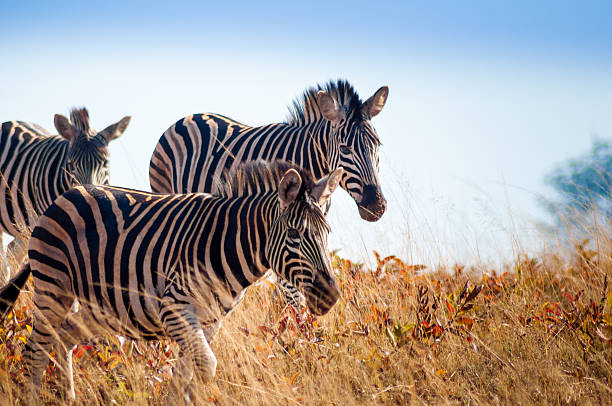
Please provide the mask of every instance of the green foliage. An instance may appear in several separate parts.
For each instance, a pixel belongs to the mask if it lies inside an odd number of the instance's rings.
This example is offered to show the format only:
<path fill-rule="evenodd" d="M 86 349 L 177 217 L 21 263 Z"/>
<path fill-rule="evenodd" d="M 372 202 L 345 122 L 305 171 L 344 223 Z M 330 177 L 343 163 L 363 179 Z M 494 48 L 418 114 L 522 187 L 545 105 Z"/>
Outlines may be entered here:
<path fill-rule="evenodd" d="M 573 218 L 578 214 L 585 214 L 589 212 L 595 212 L 608 218 L 612 215 L 612 206 L 610 198 L 612 183 L 612 146 L 609 141 L 595 140 L 590 151 L 586 154 L 562 164 L 545 177 L 545 183 L 552 187 L 557 195 L 555 199 L 551 200 L 540 199 L 540 203 L 553 217 L 557 225 L 565 223 L 567 218 Z"/>

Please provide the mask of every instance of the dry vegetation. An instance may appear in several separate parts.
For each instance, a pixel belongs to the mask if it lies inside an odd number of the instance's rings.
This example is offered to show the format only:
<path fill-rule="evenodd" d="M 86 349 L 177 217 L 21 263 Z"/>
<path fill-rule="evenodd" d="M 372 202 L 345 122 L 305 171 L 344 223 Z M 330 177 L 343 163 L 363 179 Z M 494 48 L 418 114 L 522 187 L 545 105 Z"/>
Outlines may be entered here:
<path fill-rule="evenodd" d="M 228 318 L 212 346 L 219 360 L 215 382 L 199 385 L 200 403 L 241 404 L 438 404 L 610 404 L 612 397 L 612 260 L 607 243 L 599 236 L 595 242 L 579 244 L 569 252 L 520 258 L 503 270 L 457 267 L 430 271 L 406 264 L 396 257 L 378 258 L 377 269 L 369 269 L 336 256 L 333 262 L 344 293 L 341 300 L 327 316 L 318 318 L 275 305 L 271 284 L 263 283 L 252 288 L 236 311 Z M 77 404 L 165 404 L 174 399 L 169 384 L 176 348 L 167 342 L 120 342 L 117 337 L 109 337 L 78 346 L 74 355 L 76 378 Z M 24 293 L 10 319 L 3 324 L 0 336 L 0 397 L 17 404 L 23 380 L 21 352 L 31 327 L 29 295 Z M 52 404 L 64 403 L 57 397 L 58 371 L 50 362 L 44 384 L 43 401 Z M 598 244 L 597 251 L 585 248 Z"/>

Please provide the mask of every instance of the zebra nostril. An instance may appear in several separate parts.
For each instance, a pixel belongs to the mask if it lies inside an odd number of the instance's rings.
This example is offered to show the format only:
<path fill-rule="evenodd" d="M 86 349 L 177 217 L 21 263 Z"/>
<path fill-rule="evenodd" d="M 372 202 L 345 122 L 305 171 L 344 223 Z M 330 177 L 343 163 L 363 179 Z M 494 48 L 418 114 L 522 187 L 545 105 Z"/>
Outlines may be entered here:
<path fill-rule="evenodd" d="M 361 217 L 368 221 L 377 221 L 384 213 L 386 209 L 386 201 L 380 190 L 380 188 L 374 185 L 366 185 L 363 189 L 362 198 L 361 202 L 358 204 Z"/>
<path fill-rule="evenodd" d="M 376 186 L 372 185 L 367 185 L 363 187 L 362 199 L 359 205 L 369 207 L 374 205 L 378 203 L 378 202 L 382 196 L 379 190 Z"/>
<path fill-rule="evenodd" d="M 307 301 L 307 306 L 311 312 L 317 315 L 325 315 L 333 307 L 340 297 L 340 287 L 335 279 L 327 280 L 323 280 L 317 279 L 312 287 L 308 288 L 304 291 Z"/>

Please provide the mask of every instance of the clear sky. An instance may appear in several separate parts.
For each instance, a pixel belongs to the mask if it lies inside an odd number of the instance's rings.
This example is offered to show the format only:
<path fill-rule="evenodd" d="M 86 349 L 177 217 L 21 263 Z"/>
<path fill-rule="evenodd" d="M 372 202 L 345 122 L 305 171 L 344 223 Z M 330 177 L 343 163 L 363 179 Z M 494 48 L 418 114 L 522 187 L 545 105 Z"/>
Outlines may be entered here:
<path fill-rule="evenodd" d="M 388 202 L 388 211 L 378 223 L 363 223 L 346 192 L 335 193 L 330 220 L 333 230 L 330 246 L 354 258 L 366 258 L 373 248 L 385 254 L 396 253 L 414 262 L 433 263 L 460 260 L 495 260 L 512 255 L 519 246 L 531 247 L 532 221 L 543 216 L 534 199 L 544 193 L 543 176 L 559 162 L 588 150 L 593 137 L 612 138 L 612 1 L 412 2 L 212 2 L 103 2 L 0 2 L 0 122 L 11 120 L 33 121 L 53 131 L 52 119 L 55 112 L 67 115 L 71 106 L 88 106 L 94 127 L 100 129 L 128 114 L 134 117 L 123 138 L 111 144 L 111 183 L 148 190 L 148 161 L 160 134 L 179 118 L 196 112 L 217 112 L 253 125 L 284 120 L 289 103 L 309 86 L 341 77 L 350 80 L 364 100 L 383 84 L 390 87 L 389 103 L 373 121 L 381 138 L 381 178 Z"/>

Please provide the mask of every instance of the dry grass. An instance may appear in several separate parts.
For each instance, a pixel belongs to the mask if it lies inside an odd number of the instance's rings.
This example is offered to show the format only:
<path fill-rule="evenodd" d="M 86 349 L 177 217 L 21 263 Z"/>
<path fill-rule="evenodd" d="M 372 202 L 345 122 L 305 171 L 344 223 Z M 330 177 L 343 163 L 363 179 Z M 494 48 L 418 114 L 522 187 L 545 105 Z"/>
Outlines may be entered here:
<path fill-rule="evenodd" d="M 367 269 L 335 256 L 334 263 L 343 291 L 342 299 L 329 314 L 319 319 L 276 306 L 269 284 L 264 283 L 251 289 L 236 311 L 229 316 L 212 346 L 219 360 L 215 382 L 199 385 L 199 403 L 336 405 L 361 404 L 609 404 L 612 398 L 612 293 L 607 281 L 612 281 L 612 258 L 607 250 L 590 251 L 581 243 L 564 257 L 546 253 L 538 257 L 522 257 L 505 269 L 468 269 L 461 267 L 429 271 L 405 264 L 398 257 L 378 258 L 378 269 Z M 74 356 L 76 376 L 77 404 L 166 404 L 177 397 L 168 392 L 175 347 L 168 343 L 122 343 L 114 336 L 78 347 Z M 20 354 L 29 331 L 30 311 L 28 296 L 23 294 L 16 311 L 4 324 L 0 337 L 0 397 L 17 404 L 23 379 Z M 63 404 L 57 396 L 58 372 L 50 363 L 43 391 L 43 401 L 52 404 Z"/>

